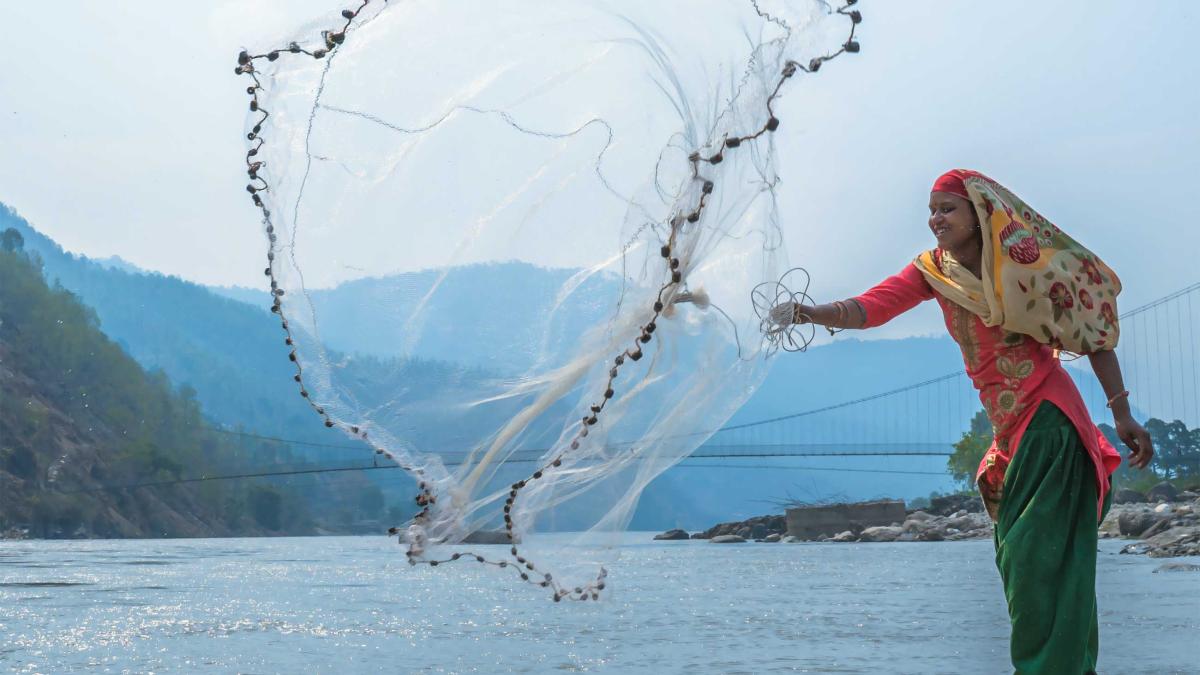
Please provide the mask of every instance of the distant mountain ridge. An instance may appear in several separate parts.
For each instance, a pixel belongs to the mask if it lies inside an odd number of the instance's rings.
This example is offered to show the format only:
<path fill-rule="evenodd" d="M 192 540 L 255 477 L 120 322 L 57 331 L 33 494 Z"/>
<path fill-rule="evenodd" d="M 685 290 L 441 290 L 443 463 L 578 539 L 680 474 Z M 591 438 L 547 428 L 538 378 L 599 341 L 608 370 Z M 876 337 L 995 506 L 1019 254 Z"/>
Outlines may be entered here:
<path fill-rule="evenodd" d="M 174 277 L 137 272 L 66 253 L 9 209 L 0 208 L 0 230 L 13 226 L 25 236 L 26 248 L 41 256 L 47 279 L 56 280 L 95 309 L 101 328 L 147 369 L 161 369 L 174 383 L 190 385 L 207 416 L 222 425 L 314 443 L 354 446 L 352 441 L 323 428 L 297 394 L 278 323 L 254 289 L 210 289 Z M 762 387 L 734 417 L 733 422 L 751 421 L 853 399 L 962 369 L 958 348 L 947 337 L 864 342 L 845 338 L 802 354 L 781 354 Z M 802 473 L 783 471 L 736 471 L 680 467 L 650 485 L 634 523 L 646 527 L 675 524 L 708 526 L 711 520 L 753 515 L 765 509 L 764 501 L 798 491 L 866 498 L 882 494 L 917 495 L 948 487 L 947 479 L 935 476 L 893 476 L 862 473 Z M 505 340 L 521 340 L 505 330 L 530 318 L 505 315 L 501 299 L 507 292 L 543 293 L 558 287 L 570 270 L 546 270 L 523 264 L 498 264 L 452 269 L 446 279 L 448 298 L 476 298 L 481 311 L 465 317 L 450 307 L 431 308 L 448 317 L 446 332 L 415 352 L 494 366 L 494 349 Z M 361 322 L 330 320 L 325 337 L 369 352 L 384 348 L 397 338 L 394 326 L 370 336 Z M 320 293 L 318 302 L 329 302 L 330 311 L 380 297 L 396 279 L 358 282 Z M 420 392 L 423 381 L 440 387 L 437 360 L 422 364 L 421 379 L 407 381 L 408 392 Z M 350 451 L 294 448 L 329 463 L 368 455 Z M 880 464 L 847 459 L 837 466 L 867 468 Z M 409 485 L 400 482 L 394 501 L 400 504 Z M 712 500 L 709 489 L 719 489 L 728 498 Z M 376 377 L 370 386 L 388 386 L 387 380 Z M 583 305 L 578 316 L 586 318 L 591 309 Z"/>

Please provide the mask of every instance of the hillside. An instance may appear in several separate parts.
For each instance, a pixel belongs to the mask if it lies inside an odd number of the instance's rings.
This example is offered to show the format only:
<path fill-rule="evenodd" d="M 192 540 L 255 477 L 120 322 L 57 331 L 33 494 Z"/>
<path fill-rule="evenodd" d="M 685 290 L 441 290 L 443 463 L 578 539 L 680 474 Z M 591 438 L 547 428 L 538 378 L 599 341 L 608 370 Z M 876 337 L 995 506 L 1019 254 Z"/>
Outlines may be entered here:
<path fill-rule="evenodd" d="M 311 530 L 304 508 L 286 495 L 266 486 L 209 484 L 113 490 L 101 487 L 176 480 L 183 476 L 238 467 L 233 447 L 204 428 L 199 407 L 189 391 L 175 392 L 164 375 L 147 373 L 98 330 L 95 315 L 64 289 L 46 286 L 34 262 L 17 250 L 0 252 L 0 427 L 0 530 L 18 526 L 28 527 L 34 536 L 95 536 L 114 537 L 205 536 Z"/>

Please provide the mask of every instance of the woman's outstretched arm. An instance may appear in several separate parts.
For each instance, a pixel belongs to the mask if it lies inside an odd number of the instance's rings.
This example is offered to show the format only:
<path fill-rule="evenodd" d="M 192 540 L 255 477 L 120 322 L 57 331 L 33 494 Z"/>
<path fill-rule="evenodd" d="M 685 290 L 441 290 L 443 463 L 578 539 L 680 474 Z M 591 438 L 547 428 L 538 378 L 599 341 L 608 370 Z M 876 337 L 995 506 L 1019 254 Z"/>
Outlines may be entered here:
<path fill-rule="evenodd" d="M 1149 434 L 1132 416 L 1128 399 L 1128 393 L 1125 389 L 1118 359 L 1115 352 L 1106 350 L 1089 354 L 1088 358 L 1109 402 L 1108 406 L 1112 411 L 1117 435 L 1132 452 L 1129 458 L 1130 465 L 1143 470 L 1153 458 L 1153 445 Z"/>
<path fill-rule="evenodd" d="M 772 320 L 781 325 L 792 323 L 813 323 L 833 328 L 869 328 L 882 325 L 925 300 L 933 298 L 933 292 L 919 271 L 913 265 L 909 265 L 899 273 L 888 278 L 857 297 L 828 304 L 810 305 L 790 302 L 781 304 L 772 310 Z"/>

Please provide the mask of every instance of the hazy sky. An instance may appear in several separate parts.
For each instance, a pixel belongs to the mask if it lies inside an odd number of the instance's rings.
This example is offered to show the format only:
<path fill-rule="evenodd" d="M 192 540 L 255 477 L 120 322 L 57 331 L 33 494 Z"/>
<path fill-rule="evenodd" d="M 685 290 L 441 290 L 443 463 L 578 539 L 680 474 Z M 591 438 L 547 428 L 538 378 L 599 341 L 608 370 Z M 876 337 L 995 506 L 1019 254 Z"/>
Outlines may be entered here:
<path fill-rule="evenodd" d="M 1200 77 L 1200 8 L 1189 0 L 1136 3 L 1092 0 L 979 2 L 864 0 L 861 55 L 842 58 L 789 92 L 779 107 L 780 203 L 791 259 L 812 270 L 819 299 L 847 296 L 896 271 L 932 240 L 924 224 L 929 183 L 944 169 L 961 165 L 988 172 L 1101 255 L 1125 280 L 1124 308 L 1131 308 L 1200 279 L 1194 263 L 1200 243 L 1190 194 L 1200 173 Z M 0 198 L 68 249 L 95 257 L 118 255 L 140 266 L 208 284 L 260 285 L 264 242 L 243 188 L 244 82 L 231 72 L 240 46 L 272 44 L 315 14 L 345 5 L 321 0 L 121 2 L 1 3 L 0 25 L 10 27 L 0 59 Z M 934 313 L 930 308 L 894 323 L 882 336 L 939 332 Z"/>

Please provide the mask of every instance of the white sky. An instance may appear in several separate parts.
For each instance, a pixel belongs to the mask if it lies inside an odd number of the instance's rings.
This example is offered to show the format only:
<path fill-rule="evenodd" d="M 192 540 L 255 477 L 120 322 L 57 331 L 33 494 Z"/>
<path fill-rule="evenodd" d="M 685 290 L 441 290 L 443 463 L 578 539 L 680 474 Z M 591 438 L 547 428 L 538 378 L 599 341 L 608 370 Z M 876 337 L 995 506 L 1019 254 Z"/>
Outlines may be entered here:
<path fill-rule="evenodd" d="M 1200 173 L 1200 45 L 1200 3 L 1184 0 L 1137 3 L 1093 0 L 980 2 L 864 0 L 861 55 L 842 57 L 789 91 L 779 108 L 783 219 L 792 260 L 812 270 L 819 300 L 854 294 L 895 270 L 932 241 L 924 223 L 929 183 L 939 172 L 954 166 L 978 168 L 1004 183 L 1111 263 L 1125 281 L 1124 308 L 1134 307 L 1200 279 L 1194 263 L 1200 242 L 1191 195 Z M 71 0 L 54 3 L 1 3 L 0 26 L 8 27 L 0 57 L 0 198 L 69 250 L 97 257 L 117 255 L 145 268 L 209 284 L 259 285 L 264 246 L 255 213 L 245 196 L 243 163 L 244 80 L 232 74 L 238 48 L 275 43 L 316 13 L 346 6 L 325 0 L 99 3 Z M 935 314 L 927 310 L 899 320 L 879 336 L 939 333 Z"/>

